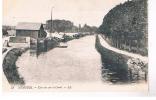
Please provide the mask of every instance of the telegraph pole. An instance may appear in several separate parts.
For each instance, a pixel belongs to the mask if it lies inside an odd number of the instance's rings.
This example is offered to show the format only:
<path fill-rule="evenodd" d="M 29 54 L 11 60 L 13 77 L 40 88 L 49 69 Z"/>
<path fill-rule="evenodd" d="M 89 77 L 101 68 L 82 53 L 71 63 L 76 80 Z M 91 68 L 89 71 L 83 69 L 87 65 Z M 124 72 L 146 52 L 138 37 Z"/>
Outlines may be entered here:
<path fill-rule="evenodd" d="M 51 33 L 53 32 L 53 8 L 55 7 L 52 7 L 51 10 L 51 22 L 50 31 L 50 35 L 51 37 Z"/>

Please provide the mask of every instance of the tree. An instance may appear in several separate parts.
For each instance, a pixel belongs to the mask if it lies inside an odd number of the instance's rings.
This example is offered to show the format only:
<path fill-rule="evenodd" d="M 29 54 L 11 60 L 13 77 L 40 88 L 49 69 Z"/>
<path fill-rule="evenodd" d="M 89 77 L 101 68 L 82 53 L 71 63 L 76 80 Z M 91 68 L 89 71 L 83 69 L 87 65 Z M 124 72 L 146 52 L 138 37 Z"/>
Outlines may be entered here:
<path fill-rule="evenodd" d="M 103 34 L 111 41 L 110 44 L 118 48 L 122 48 L 125 49 L 129 48 L 128 50 L 132 52 L 139 53 L 143 55 L 147 55 L 147 50 L 144 48 L 147 48 L 147 33 L 148 35 L 147 26 L 147 0 L 131 0 L 133 1 L 128 1 L 122 4 L 120 4 L 115 7 L 108 12 L 104 18 L 103 21 L 102 25 L 98 28 L 98 32 Z M 126 45 L 127 47 L 123 47 L 123 45 Z"/>

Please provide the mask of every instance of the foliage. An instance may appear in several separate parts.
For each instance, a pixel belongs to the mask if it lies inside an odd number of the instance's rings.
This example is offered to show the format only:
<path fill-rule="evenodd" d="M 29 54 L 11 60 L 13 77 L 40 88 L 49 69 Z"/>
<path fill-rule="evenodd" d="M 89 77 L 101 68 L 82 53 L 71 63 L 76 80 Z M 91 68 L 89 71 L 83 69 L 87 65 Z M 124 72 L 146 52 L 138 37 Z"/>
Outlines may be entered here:
<path fill-rule="evenodd" d="M 85 24 L 82 28 L 80 24 L 79 27 L 75 26 L 71 21 L 65 20 L 52 20 L 54 21 L 48 20 L 46 24 L 46 29 L 50 31 L 52 29 L 53 32 L 55 32 L 55 31 L 59 33 L 60 32 L 67 32 L 65 33 L 72 32 L 96 32 L 97 28 L 98 27 L 92 26 L 90 26 L 86 24 Z"/>
<path fill-rule="evenodd" d="M 3 29 L 2 30 L 3 35 L 8 35 L 8 34 L 7 30 Z"/>
<path fill-rule="evenodd" d="M 147 47 L 148 36 L 147 23 L 147 0 L 131 0 L 133 1 L 128 1 L 123 4 L 120 4 L 118 5 L 114 8 L 109 11 L 108 14 L 104 17 L 102 25 L 99 27 L 98 32 L 103 34 L 111 41 L 110 44 L 118 48 L 127 50 L 132 52 L 139 53 L 143 55 L 147 55 L 148 52 Z"/>

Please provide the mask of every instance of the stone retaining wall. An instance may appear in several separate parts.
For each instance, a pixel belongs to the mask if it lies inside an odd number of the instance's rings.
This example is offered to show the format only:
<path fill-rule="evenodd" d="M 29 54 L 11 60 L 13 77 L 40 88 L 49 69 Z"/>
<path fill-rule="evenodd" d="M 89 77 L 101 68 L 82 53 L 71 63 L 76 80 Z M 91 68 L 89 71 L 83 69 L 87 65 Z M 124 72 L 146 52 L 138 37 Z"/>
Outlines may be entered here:
<path fill-rule="evenodd" d="M 96 41 L 95 46 L 97 50 L 100 53 L 101 57 L 103 67 L 102 65 L 101 69 L 102 71 L 101 73 L 104 80 L 107 80 L 113 82 L 137 82 L 139 80 L 147 80 L 147 63 L 144 62 L 138 59 L 135 59 L 125 55 L 117 53 L 106 48 L 101 45 L 98 35 L 96 37 Z"/>

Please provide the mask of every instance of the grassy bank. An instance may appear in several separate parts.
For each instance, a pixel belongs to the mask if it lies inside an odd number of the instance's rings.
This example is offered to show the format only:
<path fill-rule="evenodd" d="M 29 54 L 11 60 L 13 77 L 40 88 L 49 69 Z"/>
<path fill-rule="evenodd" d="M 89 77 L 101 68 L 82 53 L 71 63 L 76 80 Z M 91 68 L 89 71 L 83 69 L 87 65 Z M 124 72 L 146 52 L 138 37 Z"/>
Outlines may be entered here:
<path fill-rule="evenodd" d="M 19 56 L 22 56 L 20 55 L 28 49 L 23 49 L 15 48 L 11 50 L 6 54 L 6 55 L 3 61 L 3 66 L 2 64 L 3 68 L 3 71 L 7 79 L 10 84 L 24 84 L 24 79 L 19 75 L 18 71 L 18 67 L 16 66 L 16 62 Z"/>

